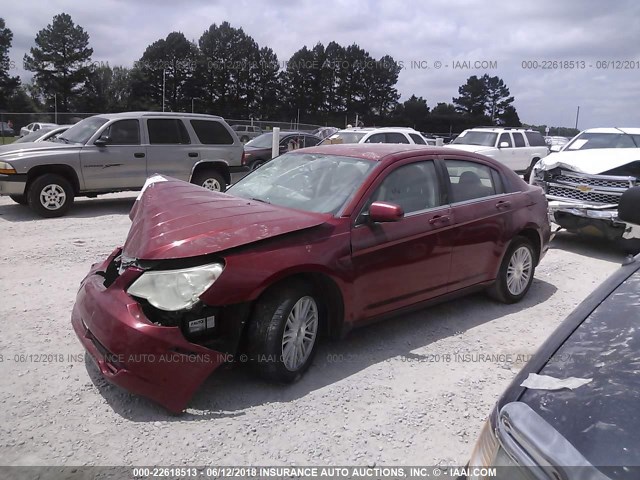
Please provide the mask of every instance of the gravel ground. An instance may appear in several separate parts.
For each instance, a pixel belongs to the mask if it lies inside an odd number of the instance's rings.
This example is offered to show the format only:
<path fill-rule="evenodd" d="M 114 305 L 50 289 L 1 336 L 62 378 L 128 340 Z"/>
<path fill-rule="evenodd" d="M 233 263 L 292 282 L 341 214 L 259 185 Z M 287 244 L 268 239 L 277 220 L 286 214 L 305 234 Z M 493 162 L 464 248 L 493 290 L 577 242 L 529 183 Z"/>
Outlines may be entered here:
<path fill-rule="evenodd" d="M 112 194 L 93 200 L 79 200 L 68 217 L 43 221 L 5 197 L 0 197 L 0 429 L 0 464 L 5 465 L 325 465 L 406 465 L 465 464 L 488 411 L 524 362 L 572 309 L 619 265 L 624 255 L 603 243 L 559 233 L 539 268 L 528 296 L 520 304 L 508 306 L 494 303 L 481 294 L 357 330 L 342 341 L 321 345 L 311 368 L 299 383 L 284 387 L 265 384 L 240 367 L 216 372 L 198 391 L 185 415 L 171 416 L 147 400 L 129 394 L 105 382 L 85 355 L 70 325 L 70 314 L 79 283 L 92 263 L 102 260 L 125 239 L 130 223 L 127 215 L 136 194 Z"/>

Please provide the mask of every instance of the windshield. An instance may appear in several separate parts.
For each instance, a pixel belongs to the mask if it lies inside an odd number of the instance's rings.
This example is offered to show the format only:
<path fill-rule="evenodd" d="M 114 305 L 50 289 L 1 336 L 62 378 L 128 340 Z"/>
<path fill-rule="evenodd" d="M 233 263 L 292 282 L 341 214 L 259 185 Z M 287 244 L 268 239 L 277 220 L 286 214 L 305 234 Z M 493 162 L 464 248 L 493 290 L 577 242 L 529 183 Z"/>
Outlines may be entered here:
<path fill-rule="evenodd" d="M 97 117 L 90 117 L 79 122 L 71 127 L 65 132 L 58 137 L 57 141 L 67 143 L 77 143 L 84 144 L 95 134 L 98 129 L 108 121 L 108 119 Z"/>
<path fill-rule="evenodd" d="M 493 147 L 495 145 L 497 137 L 497 133 L 490 132 L 474 131 L 466 131 L 459 135 L 451 144 L 473 145 Z"/>
<path fill-rule="evenodd" d="M 636 148 L 640 147 L 640 135 L 636 134 L 626 134 L 622 132 L 620 133 L 583 133 L 577 136 L 566 146 L 564 150 L 582 150 L 608 148 Z"/>
<path fill-rule="evenodd" d="M 248 147 L 261 148 L 267 148 L 272 146 L 273 133 L 264 133 L 251 140 L 244 145 Z"/>
<path fill-rule="evenodd" d="M 288 153 L 280 156 L 265 164 L 244 178 L 227 190 L 229 194 L 281 206 L 320 213 L 336 213 L 351 197 L 364 180 L 368 172 L 377 164 L 373 161 L 354 158 L 323 154 Z"/>
<path fill-rule="evenodd" d="M 335 143 L 350 144 L 359 143 L 360 140 L 365 136 L 366 132 L 339 132 L 322 141 L 321 145 L 326 144 L 337 144 Z"/>

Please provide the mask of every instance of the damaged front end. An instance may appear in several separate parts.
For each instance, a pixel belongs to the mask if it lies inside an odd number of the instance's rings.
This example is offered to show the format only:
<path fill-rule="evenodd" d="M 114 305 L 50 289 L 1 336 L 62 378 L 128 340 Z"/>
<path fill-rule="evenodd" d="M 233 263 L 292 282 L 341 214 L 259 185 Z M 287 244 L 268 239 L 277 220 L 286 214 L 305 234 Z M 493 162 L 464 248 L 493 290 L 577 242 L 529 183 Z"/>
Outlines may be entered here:
<path fill-rule="evenodd" d="M 202 278 L 203 267 L 191 266 L 183 261 L 179 269 L 171 262 L 146 262 L 123 257 L 121 249 L 117 249 L 106 261 L 93 267 L 81 285 L 72 314 L 72 324 L 79 339 L 102 374 L 107 380 L 133 393 L 147 397 L 174 413 L 180 413 L 205 379 L 222 364 L 233 361 L 249 311 L 247 305 L 242 304 L 218 307 L 207 305 L 194 292 L 207 285 L 206 278 Z M 177 287 L 178 295 L 170 291 Z M 219 265 L 214 261 L 208 264 Z"/>
<path fill-rule="evenodd" d="M 549 203 L 549 220 L 569 231 L 596 236 L 610 240 L 625 239 L 640 239 L 640 227 L 622 221 L 618 215 L 618 205 L 624 192 L 640 183 L 636 175 L 629 175 L 630 171 L 620 169 L 602 174 L 589 174 L 577 172 L 566 165 L 559 165 L 547 170 L 541 161 L 534 169 L 531 178 L 531 183 L 543 188 Z"/>

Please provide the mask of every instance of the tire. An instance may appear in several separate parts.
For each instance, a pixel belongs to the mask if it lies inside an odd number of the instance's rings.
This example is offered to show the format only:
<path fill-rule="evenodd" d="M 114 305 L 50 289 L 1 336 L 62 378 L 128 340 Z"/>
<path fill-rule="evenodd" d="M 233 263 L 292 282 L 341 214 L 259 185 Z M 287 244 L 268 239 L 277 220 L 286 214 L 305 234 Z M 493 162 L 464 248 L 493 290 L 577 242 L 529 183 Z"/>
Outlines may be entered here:
<path fill-rule="evenodd" d="M 533 281 L 535 272 L 536 256 L 535 251 L 530 241 L 523 237 L 516 237 L 511 243 L 504 257 L 495 282 L 488 290 L 488 294 L 493 298 L 503 303 L 510 304 L 520 301 L 527 293 Z"/>
<path fill-rule="evenodd" d="M 223 192 L 225 191 L 227 186 L 226 182 L 224 178 L 220 173 L 215 170 L 205 170 L 195 174 L 190 182 L 193 183 L 209 190 Z"/>
<path fill-rule="evenodd" d="M 74 198 L 74 192 L 71 183 L 65 178 L 56 174 L 45 174 L 38 177 L 32 182 L 28 188 L 27 196 L 29 207 L 39 215 L 46 218 L 60 217 L 66 214 L 73 204 Z"/>
<path fill-rule="evenodd" d="M 290 383 L 298 380 L 309 367 L 315 354 L 320 328 L 320 305 L 317 296 L 309 286 L 289 284 L 266 293 L 255 306 L 248 332 L 248 351 L 251 363 L 255 371 L 265 380 L 283 383 Z M 296 352 L 300 357 L 296 357 Z"/>
<path fill-rule="evenodd" d="M 256 159 L 251 163 L 250 168 L 251 171 L 255 170 L 265 163 L 266 163 L 265 160 L 261 159 Z"/>
<path fill-rule="evenodd" d="M 24 206 L 28 205 L 28 200 L 26 195 L 10 195 L 9 197 L 15 202 L 21 205 L 25 205 Z"/>
<path fill-rule="evenodd" d="M 242 136 L 240 139 L 241 142 L 244 143 L 248 142 L 249 141 L 249 137 L 247 136 Z"/>
<path fill-rule="evenodd" d="M 541 160 L 538 158 L 534 158 L 531 163 L 530 165 L 525 171 L 523 175 L 526 182 L 529 183 L 531 174 L 536 163 L 537 163 Z"/>
<path fill-rule="evenodd" d="M 625 239 L 621 238 L 616 241 L 616 245 L 621 251 L 627 255 L 637 255 L 640 251 L 640 239 L 635 238 L 631 239 Z"/>

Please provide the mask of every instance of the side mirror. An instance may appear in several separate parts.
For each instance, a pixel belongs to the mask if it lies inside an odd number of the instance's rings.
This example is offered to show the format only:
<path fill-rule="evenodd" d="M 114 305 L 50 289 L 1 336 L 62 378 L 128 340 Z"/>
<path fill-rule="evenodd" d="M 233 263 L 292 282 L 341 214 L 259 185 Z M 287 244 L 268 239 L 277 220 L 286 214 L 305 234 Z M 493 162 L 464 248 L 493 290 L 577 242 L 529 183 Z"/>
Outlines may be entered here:
<path fill-rule="evenodd" d="M 562 148 L 562 146 L 560 145 L 553 145 L 550 147 L 550 151 L 553 152 L 559 152 Z"/>
<path fill-rule="evenodd" d="M 500 141 L 499 148 L 509 148 L 510 146 L 508 142 L 501 142 Z"/>
<path fill-rule="evenodd" d="M 637 225 L 640 225 L 640 210 L 638 207 L 640 204 L 640 186 L 630 188 L 623 193 L 618 204 L 618 218 L 623 221 Z"/>
<path fill-rule="evenodd" d="M 387 222 L 396 222 L 404 217 L 404 211 L 400 205 L 383 202 L 374 202 L 370 205 L 368 218 L 372 222 L 384 223 Z"/>
<path fill-rule="evenodd" d="M 96 140 L 95 139 L 94 145 L 98 146 L 99 147 L 105 147 L 109 142 L 109 137 L 101 137 Z"/>

